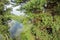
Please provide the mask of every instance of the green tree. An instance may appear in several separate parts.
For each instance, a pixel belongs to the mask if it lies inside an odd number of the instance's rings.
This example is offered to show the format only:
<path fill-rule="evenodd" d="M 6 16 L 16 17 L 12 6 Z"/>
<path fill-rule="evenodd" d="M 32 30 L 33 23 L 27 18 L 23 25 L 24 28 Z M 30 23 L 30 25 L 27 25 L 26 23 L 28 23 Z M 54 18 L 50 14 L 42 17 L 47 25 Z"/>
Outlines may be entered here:
<path fill-rule="evenodd" d="M 9 0 L 0 0 L 0 34 L 1 34 L 3 39 L 1 40 L 11 40 L 9 37 L 8 39 L 9 35 L 8 28 L 9 30 L 9 28 L 7 24 L 7 20 L 10 18 L 8 17 L 10 14 L 10 10 L 8 8 L 5 12 L 4 7 L 4 6 L 7 2 Z"/>
<path fill-rule="evenodd" d="M 25 13 L 29 16 L 25 18 L 27 19 L 23 19 L 24 29 L 24 30 L 21 35 L 21 40 L 60 40 L 60 37 L 59 39 L 60 35 L 60 31 L 59 33 L 60 27 L 59 28 L 60 24 L 60 14 L 59 16 L 60 12 L 59 9 L 60 11 L 59 7 L 60 9 L 60 1 L 58 0 L 32 0 L 28 1 L 23 7 L 22 5 L 22 10 L 26 10 Z M 29 22 L 30 22 L 30 23 L 29 24 Z"/>

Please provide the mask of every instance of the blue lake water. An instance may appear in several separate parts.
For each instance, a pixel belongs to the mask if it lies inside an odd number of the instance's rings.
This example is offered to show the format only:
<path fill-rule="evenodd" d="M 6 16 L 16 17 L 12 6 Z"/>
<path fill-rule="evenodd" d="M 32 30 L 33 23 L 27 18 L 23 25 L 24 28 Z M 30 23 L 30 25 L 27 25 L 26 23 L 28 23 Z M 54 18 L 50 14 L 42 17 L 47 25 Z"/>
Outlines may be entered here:
<path fill-rule="evenodd" d="M 11 26 L 9 30 L 10 34 L 10 35 L 12 38 L 18 36 L 19 36 L 23 29 L 23 24 L 19 23 L 20 22 L 16 22 L 12 25 L 14 26 Z"/>

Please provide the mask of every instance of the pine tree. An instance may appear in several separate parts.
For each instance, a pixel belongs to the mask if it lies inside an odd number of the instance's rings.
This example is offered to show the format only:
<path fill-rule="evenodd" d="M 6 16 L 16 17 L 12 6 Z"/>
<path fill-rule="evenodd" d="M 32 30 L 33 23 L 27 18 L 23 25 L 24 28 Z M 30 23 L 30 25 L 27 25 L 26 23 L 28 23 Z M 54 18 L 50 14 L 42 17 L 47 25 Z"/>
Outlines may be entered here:
<path fill-rule="evenodd" d="M 60 17 L 60 8 L 59 10 L 60 6 L 60 1 L 58 0 L 31 0 L 27 2 L 26 3 L 23 7 L 22 5 L 22 10 L 26 10 L 25 13 L 29 16 L 25 18 L 27 19 L 23 20 L 24 26 L 25 24 L 24 30 L 21 35 L 21 40 L 60 40 L 59 36 L 60 38 L 60 31 L 59 33 L 60 27 L 60 19 L 59 21 Z M 30 23 L 29 24 L 29 22 L 30 22 Z"/>

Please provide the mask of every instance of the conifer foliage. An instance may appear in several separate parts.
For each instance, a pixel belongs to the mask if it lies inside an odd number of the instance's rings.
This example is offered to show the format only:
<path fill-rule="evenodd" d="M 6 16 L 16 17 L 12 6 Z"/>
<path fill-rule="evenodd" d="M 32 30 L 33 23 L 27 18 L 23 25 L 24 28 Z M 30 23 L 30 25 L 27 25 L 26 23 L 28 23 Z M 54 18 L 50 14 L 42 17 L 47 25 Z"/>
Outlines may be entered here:
<path fill-rule="evenodd" d="M 29 25 L 29 26 L 25 26 L 26 28 L 25 29 L 28 31 L 24 31 L 21 36 L 22 39 L 20 40 L 60 40 L 59 36 L 60 38 L 60 31 L 59 33 L 60 27 L 59 23 L 60 25 L 60 19 L 59 21 L 60 17 L 60 10 L 59 12 L 60 8 L 59 10 L 60 6 L 60 1 L 58 0 L 31 0 L 27 2 L 26 2 L 24 6 L 22 6 L 22 9 L 27 11 L 24 12 L 29 16 L 30 21 L 29 19 L 30 23 L 31 22 L 30 24 L 26 24 L 24 25 Z M 30 29 L 26 29 L 28 27 Z M 30 27 L 31 24 L 33 25 L 31 26 Z M 25 19 L 25 21 L 26 21 L 26 20 Z M 28 22 L 28 21 L 27 20 L 27 22 Z"/>

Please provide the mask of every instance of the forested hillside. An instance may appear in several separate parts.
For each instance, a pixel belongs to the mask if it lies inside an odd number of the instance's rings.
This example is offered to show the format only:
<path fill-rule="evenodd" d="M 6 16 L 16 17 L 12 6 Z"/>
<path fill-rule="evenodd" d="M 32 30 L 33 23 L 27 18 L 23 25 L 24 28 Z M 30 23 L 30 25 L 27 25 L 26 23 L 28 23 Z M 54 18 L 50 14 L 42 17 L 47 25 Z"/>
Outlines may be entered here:
<path fill-rule="evenodd" d="M 11 0 L 11 2 L 8 1 L 10 0 L 0 0 L 0 40 L 60 40 L 60 0 Z M 10 24 L 13 25 L 13 23 L 10 23 L 8 26 L 8 21 L 11 20 L 12 20 L 12 19 L 16 21 L 15 27 L 17 28 L 14 28 L 14 26 L 10 27 L 9 26 Z M 12 6 L 13 4 L 13 7 L 11 8 L 7 8 L 6 10 L 4 9 L 6 4 L 9 5 L 11 3 L 13 2 Z M 21 27 L 22 28 L 19 27 L 18 23 L 18 22 L 23 24 L 23 26 L 20 25 Z M 22 15 L 20 15 L 18 14 L 19 12 L 23 12 Z M 11 28 L 12 32 L 8 31 L 11 27 L 12 29 Z M 14 9 L 18 8 L 17 10 L 19 11 L 15 12 L 17 11 Z M 14 12 L 17 13 L 17 14 L 14 15 Z M 20 28 L 19 30 L 18 31 L 18 27 Z M 20 7 L 18 6 L 17 5 L 20 5 Z M 14 37 L 9 36 L 11 35 Z M 10 12 L 13 11 L 13 13 Z M 22 31 L 20 30 L 20 29 L 22 29 Z M 15 3 L 16 5 L 14 5 Z M 14 29 L 16 30 L 13 30 Z M 19 36 L 16 36 L 17 35 Z"/>

